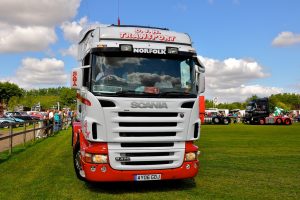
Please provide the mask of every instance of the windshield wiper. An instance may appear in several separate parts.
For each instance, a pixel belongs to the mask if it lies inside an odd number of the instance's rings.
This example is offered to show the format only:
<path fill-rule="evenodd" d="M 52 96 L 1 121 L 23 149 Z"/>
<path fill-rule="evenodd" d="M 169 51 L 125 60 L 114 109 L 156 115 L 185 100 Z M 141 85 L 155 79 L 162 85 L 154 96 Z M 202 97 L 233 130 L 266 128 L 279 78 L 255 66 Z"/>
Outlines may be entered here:
<path fill-rule="evenodd" d="M 186 97 L 195 98 L 196 96 L 196 95 L 191 93 L 180 91 L 168 91 L 164 92 L 161 92 L 160 95 L 161 97 L 165 96 L 178 97 Z"/>

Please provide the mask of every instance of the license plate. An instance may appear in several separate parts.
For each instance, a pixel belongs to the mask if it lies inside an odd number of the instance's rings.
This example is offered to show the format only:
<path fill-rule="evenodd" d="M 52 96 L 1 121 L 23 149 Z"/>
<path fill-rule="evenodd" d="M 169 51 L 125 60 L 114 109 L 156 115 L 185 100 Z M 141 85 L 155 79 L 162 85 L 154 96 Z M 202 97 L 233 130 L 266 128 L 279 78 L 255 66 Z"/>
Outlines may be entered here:
<path fill-rule="evenodd" d="M 144 175 L 135 175 L 134 178 L 135 181 L 146 181 L 157 180 L 161 180 L 161 174 L 148 174 Z"/>

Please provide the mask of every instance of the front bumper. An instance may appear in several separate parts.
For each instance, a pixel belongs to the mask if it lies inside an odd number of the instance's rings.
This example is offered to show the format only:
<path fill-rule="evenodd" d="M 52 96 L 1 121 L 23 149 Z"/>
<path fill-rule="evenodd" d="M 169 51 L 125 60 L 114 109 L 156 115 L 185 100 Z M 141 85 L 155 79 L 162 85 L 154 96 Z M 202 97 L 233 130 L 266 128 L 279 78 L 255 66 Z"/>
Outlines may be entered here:
<path fill-rule="evenodd" d="M 199 166 L 199 161 L 194 161 L 185 162 L 178 168 L 173 169 L 155 170 L 132 170 L 128 171 L 116 170 L 111 168 L 109 164 L 99 164 L 83 163 L 83 168 L 85 175 L 86 180 L 96 182 L 107 182 L 130 181 L 135 181 L 135 175 L 159 174 L 161 174 L 161 180 L 180 179 L 185 179 L 194 177 L 197 175 Z M 104 169 L 105 167 L 105 173 Z"/>

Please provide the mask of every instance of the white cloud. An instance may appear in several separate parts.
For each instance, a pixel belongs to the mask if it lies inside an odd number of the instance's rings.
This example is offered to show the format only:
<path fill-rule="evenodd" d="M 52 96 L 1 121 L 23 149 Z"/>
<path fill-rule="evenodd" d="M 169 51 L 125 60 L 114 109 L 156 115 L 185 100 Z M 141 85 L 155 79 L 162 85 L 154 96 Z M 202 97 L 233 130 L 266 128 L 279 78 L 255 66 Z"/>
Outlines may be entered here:
<path fill-rule="evenodd" d="M 55 26 L 60 24 L 65 21 L 72 19 L 76 14 L 81 0 L 53 0 L 49 1 L 33 0 L 22 1 L 16 0 L 0 0 L 0 53 L 7 53 L 31 51 L 37 51 L 46 50 L 50 44 L 57 42 L 57 37 L 55 31 Z"/>
<path fill-rule="evenodd" d="M 77 23 L 76 21 L 70 22 L 68 21 L 64 22 L 61 26 L 62 31 L 63 29 L 64 38 L 71 42 L 77 42 L 78 40 L 79 34 L 82 29 L 87 23 L 87 17 L 82 17 Z"/>
<path fill-rule="evenodd" d="M 254 80 L 264 78 L 269 76 L 269 74 L 264 72 L 263 68 L 260 64 L 255 61 L 242 59 L 229 58 L 222 61 L 217 60 L 203 57 L 199 56 L 200 60 L 202 61 L 206 68 L 206 90 L 205 94 L 208 98 L 217 97 L 222 102 L 244 101 L 247 98 L 255 94 L 259 96 L 268 96 L 271 94 L 283 92 L 283 88 L 270 87 L 266 87 L 258 85 L 254 85 L 248 84 Z"/>
<path fill-rule="evenodd" d="M 242 102 L 253 95 L 257 95 L 259 97 L 267 97 L 271 95 L 272 94 L 276 94 L 284 92 L 283 88 L 270 87 L 266 87 L 259 85 L 240 85 L 240 86 L 223 89 L 214 89 L 213 91 L 209 92 L 212 98 L 213 97 L 218 97 L 219 101 L 222 102 Z"/>
<path fill-rule="evenodd" d="M 71 44 L 68 49 L 64 49 L 60 50 L 61 54 L 64 56 L 69 55 L 74 57 L 77 58 L 77 49 L 78 45 L 77 45 L 79 37 L 80 32 L 84 27 L 88 26 L 88 19 L 86 16 L 77 21 L 71 21 L 73 22 L 67 21 L 63 22 L 61 26 L 59 27 L 61 28 L 63 32 L 64 38 L 70 42 Z M 102 23 L 96 21 L 91 24 L 98 24 L 100 25 Z"/>
<path fill-rule="evenodd" d="M 20 85 L 20 87 L 29 88 L 40 86 L 54 86 L 65 85 L 67 82 L 67 75 L 64 70 L 65 70 L 63 61 L 52 58 L 45 58 L 41 59 L 31 58 L 24 58 L 22 62 L 21 66 L 17 69 L 15 77 L 10 80 Z M 10 78 L 5 78 L 8 79 Z"/>
<path fill-rule="evenodd" d="M 200 59 L 206 67 L 207 84 L 211 88 L 228 88 L 247 83 L 251 80 L 255 79 L 262 78 L 269 76 L 269 74 L 263 72 L 263 67 L 259 65 L 256 61 L 253 61 L 242 59 L 229 58 L 222 61 L 217 60 L 209 58 L 201 57 L 200 55 Z"/>
<path fill-rule="evenodd" d="M 77 10 L 80 4 L 80 0 L 53 0 L 49 1 L 39 0 L 28 0 L 24 1 L 16 0 L 0 0 L 0 21 L 4 21 L 10 24 L 26 26 L 35 25 L 46 26 L 51 27 L 59 24 L 64 21 L 68 20 L 72 18 L 77 14 Z"/>
<path fill-rule="evenodd" d="M 27 51 L 37 51 L 41 50 L 46 49 L 48 45 L 56 42 L 57 38 L 54 29 L 46 27 L 38 26 L 24 27 L 7 25 L 2 23 L 0 26 L 0 53 L 18 52 Z"/>
<path fill-rule="evenodd" d="M 272 44 L 274 46 L 282 47 L 287 46 L 293 45 L 299 43 L 300 43 L 300 34 L 298 34 L 291 32 L 285 31 L 287 32 L 282 32 L 277 35 L 275 39 L 273 39 Z"/>
<path fill-rule="evenodd" d="M 68 55 L 73 57 L 76 58 L 77 58 L 78 50 L 78 45 L 76 44 L 72 44 L 68 49 L 64 49 L 60 51 L 63 56 L 68 56 Z"/>

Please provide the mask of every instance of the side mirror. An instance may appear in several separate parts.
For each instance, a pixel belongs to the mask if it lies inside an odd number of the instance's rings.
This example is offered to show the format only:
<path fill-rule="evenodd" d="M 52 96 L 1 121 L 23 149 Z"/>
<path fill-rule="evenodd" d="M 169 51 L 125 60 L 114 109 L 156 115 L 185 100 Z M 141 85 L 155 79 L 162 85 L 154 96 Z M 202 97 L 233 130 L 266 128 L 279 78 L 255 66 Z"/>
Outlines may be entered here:
<path fill-rule="evenodd" d="M 205 74 L 204 73 L 200 73 L 199 75 L 198 86 L 198 94 L 206 92 L 205 91 Z"/>
<path fill-rule="evenodd" d="M 83 78 L 83 72 L 82 68 L 74 68 L 71 73 L 71 87 L 75 89 L 80 90 L 82 88 Z"/>
<path fill-rule="evenodd" d="M 196 83 L 198 87 L 198 94 L 200 94 L 204 92 L 205 92 L 205 68 L 204 66 L 198 57 L 196 57 L 196 61 L 195 70 L 196 74 L 195 79 L 196 77 Z"/>
<path fill-rule="evenodd" d="M 195 79 L 196 77 L 196 83 L 198 90 L 198 94 L 200 94 L 204 92 L 205 92 L 205 68 L 202 66 L 195 65 L 195 70 L 196 74 Z"/>

